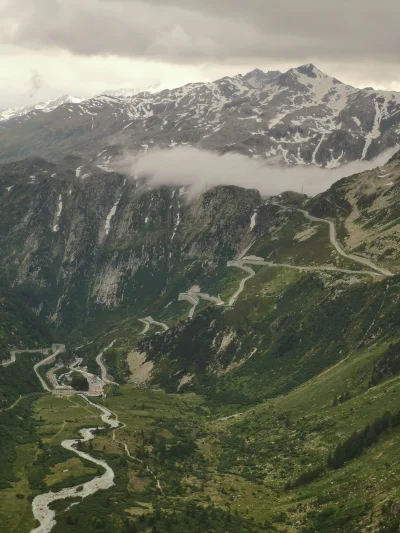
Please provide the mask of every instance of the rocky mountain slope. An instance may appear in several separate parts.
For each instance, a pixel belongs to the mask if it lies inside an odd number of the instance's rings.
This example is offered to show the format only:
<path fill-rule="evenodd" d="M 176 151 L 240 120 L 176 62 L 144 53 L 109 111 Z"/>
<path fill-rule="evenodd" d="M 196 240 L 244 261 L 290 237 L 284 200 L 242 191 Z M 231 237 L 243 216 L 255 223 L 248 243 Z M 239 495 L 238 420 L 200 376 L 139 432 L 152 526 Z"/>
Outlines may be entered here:
<path fill-rule="evenodd" d="M 273 80 L 279 77 L 282 73 L 279 71 L 272 71 L 264 72 L 259 69 L 254 69 L 254 70 L 244 75 L 243 77 L 246 82 L 254 88 L 259 89 L 263 87 L 269 83 Z"/>
<path fill-rule="evenodd" d="M 341 180 L 324 193 L 312 199 L 289 192 L 276 198 L 263 199 L 257 191 L 231 186 L 215 187 L 192 199 L 184 187 L 149 187 L 147 180 L 110 172 L 76 157 L 67 157 L 57 164 L 36 158 L 0 166 L 0 273 L 32 310 L 63 337 L 75 340 L 118 333 L 122 367 L 127 368 L 127 352 L 131 353 L 132 375 L 141 374 L 143 364 L 154 368 L 150 383 L 177 389 L 187 382 L 214 392 L 216 388 L 230 396 L 253 401 L 261 393 L 274 394 L 301 381 L 339 360 L 354 347 L 395 332 L 398 284 L 396 273 L 400 271 L 398 198 L 400 183 L 400 160 L 398 154 L 383 167 Z M 237 386 L 248 372 L 250 390 Z M 283 355 L 288 353 L 283 372 L 279 371 Z M 355 328 L 350 325 L 350 316 L 358 316 Z M 333 238 L 328 220 L 335 231 Z"/>
<path fill-rule="evenodd" d="M 31 159 L 4 165 L 0 172 L 0 201 L 3 214 L 1 225 L 1 272 L 14 286 L 31 298 L 29 302 L 39 315 L 56 324 L 72 327 L 92 322 L 97 312 L 145 307 L 160 295 L 172 280 L 183 283 L 191 271 L 201 264 L 207 269 L 233 258 L 251 238 L 250 221 L 252 214 L 261 201 L 259 193 L 234 187 L 222 187 L 208 191 L 191 204 L 186 201 L 184 188 L 172 188 L 166 187 L 151 189 L 144 183 L 118 174 L 104 171 L 95 166 L 82 168 L 82 161 L 75 158 L 67 158 L 58 165 L 39 159 Z"/>
<path fill-rule="evenodd" d="M 323 73 L 313 65 L 304 65 L 282 74 L 255 71 L 244 76 L 226 77 L 211 83 L 193 83 L 180 88 L 153 93 L 144 92 L 127 98 L 103 95 L 76 104 L 66 103 L 48 113 L 34 112 L 2 122 L 0 134 L 0 159 L 11 160 L 30 155 L 41 156 L 56 161 L 68 153 L 93 157 L 104 148 L 112 146 L 116 152 L 123 150 L 142 151 L 155 146 L 168 149 L 178 145 L 190 145 L 221 153 L 235 152 L 285 165 L 315 165 L 333 168 L 350 161 L 369 159 L 398 144 L 400 135 L 400 94 L 395 92 L 353 88 Z"/>

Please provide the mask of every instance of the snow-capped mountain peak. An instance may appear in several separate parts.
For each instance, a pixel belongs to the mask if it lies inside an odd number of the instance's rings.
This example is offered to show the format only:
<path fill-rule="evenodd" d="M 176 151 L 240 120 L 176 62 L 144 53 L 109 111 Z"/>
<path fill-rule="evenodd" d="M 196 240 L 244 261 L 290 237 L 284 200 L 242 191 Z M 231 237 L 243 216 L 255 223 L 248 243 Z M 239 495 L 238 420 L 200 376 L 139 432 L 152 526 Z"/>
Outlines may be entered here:
<path fill-rule="evenodd" d="M 68 95 L 63 96 L 53 100 L 49 100 L 45 101 L 35 104 L 18 108 L 10 108 L 0 111 L 0 122 L 6 121 L 11 119 L 20 117 L 32 112 L 37 111 L 48 112 L 52 111 L 58 107 L 65 104 L 79 104 L 84 100 L 81 98 Z"/>
<path fill-rule="evenodd" d="M 172 148 L 178 146 L 192 146 L 221 153 L 236 152 L 258 159 L 288 165 L 316 165 L 331 168 L 353 161 L 371 158 L 400 143 L 400 93 L 360 89 L 355 88 L 327 75 L 312 64 L 305 64 L 289 70 L 283 74 L 256 69 L 244 75 L 229 76 L 207 83 L 199 82 L 157 92 L 142 92 L 131 95 L 130 90 L 109 91 L 79 103 L 67 97 L 12 112 L 20 119 L 4 122 L 0 135 L 0 149 L 3 138 L 5 147 L 10 143 L 15 154 L 23 145 L 25 152 L 57 157 L 72 149 L 78 154 L 94 156 L 98 165 L 105 167 L 118 152 L 120 146 L 129 145 L 133 151 L 146 152 L 149 147 Z M 47 122 L 71 131 L 64 144 L 57 138 L 50 141 L 38 114 L 57 108 L 57 112 L 50 113 Z M 4 121 L 12 115 L 8 110 L 0 114 Z M 8 131 L 18 128 L 9 138 Z"/>
<path fill-rule="evenodd" d="M 310 63 L 306 64 L 304 64 L 292 70 L 295 70 L 311 78 L 324 77 L 329 77 L 323 72 L 317 68 L 314 64 Z"/>
<path fill-rule="evenodd" d="M 129 88 L 124 88 L 107 90 L 99 94 L 98 96 L 108 96 L 116 98 L 131 98 L 139 94 L 144 93 L 149 93 L 149 94 L 153 93 L 160 88 L 160 84 L 154 84 L 147 86 L 143 87 Z"/>

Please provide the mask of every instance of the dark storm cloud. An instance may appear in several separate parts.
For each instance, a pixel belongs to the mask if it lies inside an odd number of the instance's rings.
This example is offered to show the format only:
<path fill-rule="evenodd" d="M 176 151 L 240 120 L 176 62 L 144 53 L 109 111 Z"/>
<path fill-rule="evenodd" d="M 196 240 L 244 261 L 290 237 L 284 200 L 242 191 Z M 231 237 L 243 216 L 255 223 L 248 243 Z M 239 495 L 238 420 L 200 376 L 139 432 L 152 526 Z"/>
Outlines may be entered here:
<path fill-rule="evenodd" d="M 338 0 L 334 2 L 309 0 L 176 0 L 36 0 L 0 0 L 0 42 L 38 49 L 64 49 L 80 55 L 115 55 L 140 58 L 147 58 L 179 63 L 218 62 L 222 61 L 275 60 L 302 61 L 306 58 L 327 59 L 331 61 L 376 60 L 388 63 L 398 63 L 400 43 L 398 24 L 400 17 L 400 2 L 396 0 Z"/>

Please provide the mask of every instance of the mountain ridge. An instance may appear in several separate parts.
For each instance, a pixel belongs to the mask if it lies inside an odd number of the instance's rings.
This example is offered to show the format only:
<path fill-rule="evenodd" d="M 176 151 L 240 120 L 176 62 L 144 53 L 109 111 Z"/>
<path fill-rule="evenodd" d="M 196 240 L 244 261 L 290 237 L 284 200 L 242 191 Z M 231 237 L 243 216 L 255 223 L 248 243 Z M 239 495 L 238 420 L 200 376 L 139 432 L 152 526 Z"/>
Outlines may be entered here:
<path fill-rule="evenodd" d="M 28 106 L 24 106 L 17 108 L 8 108 L 0 110 L 0 123 L 32 113 L 38 112 L 39 111 L 44 112 L 48 112 L 52 111 L 58 107 L 62 105 L 69 104 L 75 104 L 80 103 L 84 101 L 84 99 L 77 97 L 71 96 L 66 94 L 62 96 L 55 99 L 48 100 L 36 103 Z"/>
<path fill-rule="evenodd" d="M 136 153 L 155 146 L 166 150 L 181 144 L 222 153 L 234 152 L 274 164 L 281 164 L 287 166 L 308 165 L 334 168 L 349 162 L 371 159 L 400 143 L 400 92 L 357 89 L 324 74 L 313 65 L 307 64 L 271 78 L 259 88 L 254 88 L 243 76 L 225 77 L 210 83 L 192 83 L 179 88 L 152 93 L 144 92 L 128 98 L 103 95 L 75 104 L 64 104 L 47 113 L 36 112 L 5 121 L 0 132 L 0 159 L 11 160 L 30 155 L 40 155 L 55 161 L 67 152 L 92 158 L 106 147 L 120 153 L 128 149 Z"/>

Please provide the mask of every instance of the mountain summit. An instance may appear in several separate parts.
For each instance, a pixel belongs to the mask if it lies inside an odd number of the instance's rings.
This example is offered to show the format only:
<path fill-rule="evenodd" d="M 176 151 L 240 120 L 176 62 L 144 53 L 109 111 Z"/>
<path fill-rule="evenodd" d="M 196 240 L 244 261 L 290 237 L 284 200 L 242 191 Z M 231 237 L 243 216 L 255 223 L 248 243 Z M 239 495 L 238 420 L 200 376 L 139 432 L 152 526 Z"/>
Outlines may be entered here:
<path fill-rule="evenodd" d="M 312 165 L 333 168 L 349 162 L 370 159 L 400 143 L 400 93 L 355 88 L 325 74 L 312 64 L 305 64 L 284 73 L 263 71 L 256 69 L 242 76 L 226 77 L 207 83 L 192 83 L 178 88 L 156 92 L 143 92 L 130 96 L 130 92 L 111 91 L 84 101 L 72 101 L 70 97 L 11 112 L 2 112 L 4 128 L 0 131 L 0 159 L 7 160 L 36 154 L 56 161 L 67 152 L 92 158 L 103 149 L 113 146 L 109 156 L 113 157 L 127 148 L 135 152 L 146 151 L 150 146 L 166 149 L 181 145 L 190 146 L 222 153 L 232 152 L 282 165 Z"/>
<path fill-rule="evenodd" d="M 281 75 L 281 71 L 272 71 L 264 72 L 257 68 L 243 76 L 243 80 L 244 79 L 253 87 L 259 89 Z"/>

